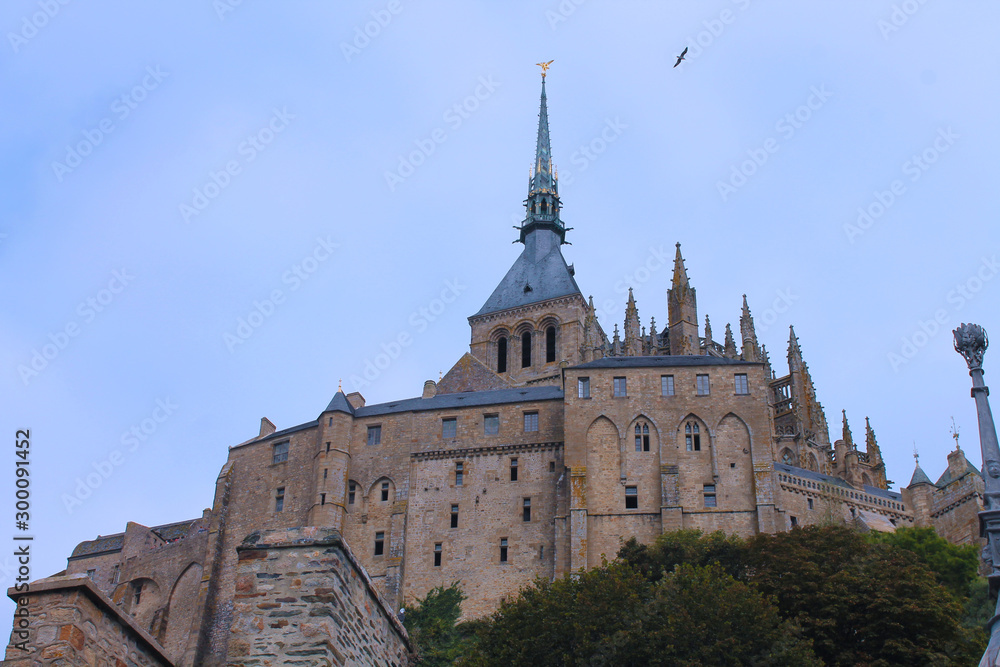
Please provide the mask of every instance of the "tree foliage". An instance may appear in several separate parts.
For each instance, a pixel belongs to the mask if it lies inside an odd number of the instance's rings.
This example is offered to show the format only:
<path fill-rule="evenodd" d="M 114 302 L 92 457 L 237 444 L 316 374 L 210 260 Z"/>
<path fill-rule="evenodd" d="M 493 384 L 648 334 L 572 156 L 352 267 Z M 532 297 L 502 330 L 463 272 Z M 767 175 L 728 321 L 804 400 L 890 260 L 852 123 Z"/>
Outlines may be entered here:
<path fill-rule="evenodd" d="M 944 586 L 957 598 L 964 598 L 969 595 L 971 585 L 976 581 L 980 558 L 978 548 L 972 545 L 955 545 L 941 538 L 932 527 L 914 528 L 901 527 L 892 533 L 869 532 L 869 539 L 875 542 L 891 544 L 912 553 L 933 572 L 938 582 Z"/>
<path fill-rule="evenodd" d="M 418 664 L 422 667 L 442 667 L 454 664 L 455 660 L 467 651 L 467 644 L 471 641 L 470 632 L 458 622 L 461 612 L 461 602 L 466 598 L 456 581 L 447 588 L 439 586 L 429 591 L 425 597 L 412 606 L 404 606 L 404 625 L 414 646 Z"/>
<path fill-rule="evenodd" d="M 718 664 L 733 665 L 803 666 L 820 665 L 793 625 L 782 620 L 772 602 L 749 586 L 733 579 L 719 566 L 684 565 L 652 582 L 630 565 L 618 561 L 578 575 L 553 581 L 539 580 L 516 600 L 505 604 L 481 627 L 476 649 L 459 664 L 474 667 L 525 665 L 689 666 Z"/>

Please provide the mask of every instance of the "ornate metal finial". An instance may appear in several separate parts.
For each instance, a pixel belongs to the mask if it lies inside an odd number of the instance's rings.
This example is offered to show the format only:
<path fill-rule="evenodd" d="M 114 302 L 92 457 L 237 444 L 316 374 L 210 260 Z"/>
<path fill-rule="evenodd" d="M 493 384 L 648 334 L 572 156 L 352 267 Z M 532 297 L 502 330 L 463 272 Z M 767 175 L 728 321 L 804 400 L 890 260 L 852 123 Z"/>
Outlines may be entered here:
<path fill-rule="evenodd" d="M 964 357 L 970 370 L 981 369 L 984 354 L 988 346 L 988 337 L 986 332 L 980 325 L 963 323 L 953 331 L 955 350 Z"/>
<path fill-rule="evenodd" d="M 338 392 L 342 392 L 342 379 L 338 379 Z"/>
<path fill-rule="evenodd" d="M 959 429 L 956 425 L 954 417 L 952 415 L 951 419 L 952 423 L 952 437 L 954 438 L 956 445 L 956 450 L 960 450 L 959 439 Z"/>
<path fill-rule="evenodd" d="M 542 78 L 545 79 L 547 70 L 554 61 L 555 60 L 551 60 L 546 62 L 536 63 L 536 65 L 542 67 Z"/>
<path fill-rule="evenodd" d="M 915 460 L 916 465 L 919 466 L 919 456 L 918 449 L 916 445 L 914 439 L 913 444 L 913 456 Z"/>

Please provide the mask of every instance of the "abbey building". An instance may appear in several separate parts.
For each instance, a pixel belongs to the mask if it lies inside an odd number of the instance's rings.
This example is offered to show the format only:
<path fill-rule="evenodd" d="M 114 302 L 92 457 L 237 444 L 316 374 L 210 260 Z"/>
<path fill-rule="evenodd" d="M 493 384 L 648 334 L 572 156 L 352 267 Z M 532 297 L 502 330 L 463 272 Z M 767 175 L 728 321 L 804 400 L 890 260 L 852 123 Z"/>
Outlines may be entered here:
<path fill-rule="evenodd" d="M 934 484 L 919 466 L 903 492 L 890 491 L 880 449 L 867 418 L 856 441 L 845 414 L 838 439 L 833 440 L 797 336 L 790 330 L 785 359 L 776 364 L 758 340 L 747 296 L 733 305 L 739 321 L 717 333 L 698 313 L 697 296 L 678 244 L 664 312 L 642 317 L 630 291 L 621 323 L 601 323 L 561 251 L 567 234 L 550 146 L 545 83 L 543 77 L 535 159 L 518 238 L 524 250 L 479 310 L 470 316 L 471 346 L 438 382 L 426 381 L 420 396 L 369 406 L 362 394 L 338 391 L 314 420 L 280 430 L 263 418 L 258 436 L 233 446 L 218 478 L 211 507 L 196 519 L 150 528 L 131 522 L 124 532 L 81 543 L 68 559 L 67 574 L 85 573 L 115 609 L 144 631 L 178 665 L 221 665 L 245 639 L 247 605 L 261 577 L 253 559 L 267 560 L 243 540 L 256 531 L 336 530 L 391 608 L 423 596 L 433 587 L 461 581 L 466 617 L 484 615 L 538 577 L 552 578 L 599 564 L 631 536 L 648 542 L 664 531 L 686 528 L 750 535 L 824 522 L 849 522 L 863 529 L 888 531 L 898 526 L 931 525 L 954 543 L 979 540 L 976 513 L 981 507 L 983 480 L 959 448 L 949 456 L 947 472 Z M 259 630 L 280 632 L 298 612 L 280 609 L 293 598 L 279 598 L 259 616 Z"/>

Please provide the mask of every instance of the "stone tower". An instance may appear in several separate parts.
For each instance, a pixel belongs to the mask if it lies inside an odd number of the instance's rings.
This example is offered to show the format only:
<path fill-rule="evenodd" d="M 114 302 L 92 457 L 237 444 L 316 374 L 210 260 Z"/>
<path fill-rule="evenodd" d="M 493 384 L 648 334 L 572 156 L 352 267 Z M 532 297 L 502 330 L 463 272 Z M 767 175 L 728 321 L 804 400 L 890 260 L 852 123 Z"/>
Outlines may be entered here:
<path fill-rule="evenodd" d="M 680 248 L 680 243 L 677 243 L 672 282 L 672 286 L 667 293 L 668 315 L 668 326 L 671 355 L 695 355 L 700 353 L 696 297 L 696 290 L 690 286 Z"/>

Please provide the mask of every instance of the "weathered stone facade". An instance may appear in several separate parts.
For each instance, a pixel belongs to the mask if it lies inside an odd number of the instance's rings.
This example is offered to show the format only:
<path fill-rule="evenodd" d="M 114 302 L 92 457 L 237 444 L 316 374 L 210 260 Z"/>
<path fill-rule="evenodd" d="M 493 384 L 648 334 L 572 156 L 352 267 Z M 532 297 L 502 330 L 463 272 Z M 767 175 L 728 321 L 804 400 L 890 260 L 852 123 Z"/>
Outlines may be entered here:
<path fill-rule="evenodd" d="M 8 589 L 8 596 L 29 613 L 27 627 L 21 627 L 15 616 L 15 625 L 3 664 L 10 667 L 30 667 L 36 665 L 104 665 L 116 667 L 169 667 L 173 665 L 155 639 L 137 623 L 116 608 L 85 574 L 53 577 L 33 582 L 28 592 L 17 592 L 14 588 Z M 22 642 L 27 650 L 18 647 Z"/>
<path fill-rule="evenodd" d="M 313 527 L 251 533 L 238 549 L 234 617 L 228 649 L 228 664 L 233 667 L 288 664 L 331 665 L 381 665 L 387 667 L 407 666 L 410 649 L 402 624 L 376 593 L 369 579 L 336 530 Z"/>
<path fill-rule="evenodd" d="M 739 311 L 739 342 L 727 323 L 723 342 L 714 341 L 709 320 L 700 327 L 696 295 L 677 244 L 664 328 L 642 325 L 632 292 L 625 304 L 623 326 L 608 337 L 561 252 L 566 233 L 549 143 L 546 104 L 543 89 L 536 158 L 519 233 L 524 250 L 481 309 L 470 317 L 471 345 L 439 382 L 427 381 L 417 397 L 368 406 L 362 394 L 339 391 L 316 419 L 280 431 L 263 418 L 258 436 L 232 447 L 218 478 L 212 506 L 200 519 L 153 528 L 130 524 L 124 533 L 81 544 L 70 559 L 70 572 L 87 572 L 120 609 L 150 631 L 180 665 L 221 665 L 273 646 L 268 617 L 247 595 L 248 568 L 283 564 L 291 552 L 255 560 L 241 544 L 255 531 L 337 530 L 392 609 L 422 597 L 435 586 L 459 582 L 467 596 L 465 617 L 483 616 L 537 577 L 554 577 L 597 565 L 632 535 L 647 542 L 664 532 L 685 527 L 747 535 L 827 522 L 849 522 L 866 529 L 893 530 L 895 526 L 932 525 L 956 543 L 977 539 L 976 511 L 981 503 L 982 480 L 962 455 L 936 485 L 918 478 L 901 494 L 890 490 L 879 446 L 867 418 L 864 448 L 856 445 L 845 413 L 841 438 L 831 443 L 826 417 L 794 330 L 789 333 L 786 374 L 778 376 L 757 336 L 746 296 Z M 273 604 L 314 604 L 295 594 Z"/>

